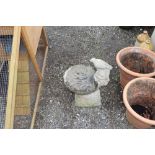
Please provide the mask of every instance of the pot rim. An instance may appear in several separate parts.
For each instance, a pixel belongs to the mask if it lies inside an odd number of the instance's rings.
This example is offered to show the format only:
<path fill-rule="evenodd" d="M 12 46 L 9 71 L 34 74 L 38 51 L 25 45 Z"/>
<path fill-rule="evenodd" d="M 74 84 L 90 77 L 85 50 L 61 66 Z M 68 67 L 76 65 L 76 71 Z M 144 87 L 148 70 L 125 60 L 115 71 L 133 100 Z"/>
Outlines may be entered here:
<path fill-rule="evenodd" d="M 143 50 L 143 52 L 147 54 L 148 52 L 153 55 L 155 56 L 155 53 L 153 51 L 139 47 L 127 47 L 122 49 L 117 53 L 116 58 L 117 65 L 121 68 L 119 69 L 121 69 L 127 73 L 133 76 L 140 77 L 150 77 L 155 76 L 155 71 L 153 72 L 144 74 L 135 72 L 130 70 L 123 66 L 123 65 L 120 60 L 120 54 L 127 50 L 135 48 L 133 49 L 139 49 Z"/>
<path fill-rule="evenodd" d="M 134 117 L 140 121 L 142 121 L 144 123 L 151 125 L 155 125 L 155 120 L 151 120 L 143 117 L 141 116 L 132 109 L 127 99 L 127 93 L 128 89 L 132 83 L 136 83 L 134 82 L 141 80 L 146 80 L 144 79 L 150 80 L 155 82 L 155 79 L 146 77 L 139 77 L 141 78 L 136 78 L 132 80 L 129 82 L 128 83 L 125 87 L 123 91 L 123 98 L 124 104 L 129 113 L 134 116 Z"/>

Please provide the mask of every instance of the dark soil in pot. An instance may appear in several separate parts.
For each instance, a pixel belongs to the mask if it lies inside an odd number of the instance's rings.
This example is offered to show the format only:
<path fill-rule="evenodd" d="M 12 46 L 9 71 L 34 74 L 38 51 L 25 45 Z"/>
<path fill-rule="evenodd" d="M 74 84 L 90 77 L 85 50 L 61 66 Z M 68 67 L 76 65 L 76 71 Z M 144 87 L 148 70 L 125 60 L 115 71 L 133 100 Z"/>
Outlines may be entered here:
<path fill-rule="evenodd" d="M 129 53 L 125 55 L 124 55 L 121 60 L 122 64 L 128 69 L 134 72 L 140 73 L 142 74 L 146 74 L 154 72 L 154 63 L 152 59 L 148 56 L 140 53 Z"/>
<path fill-rule="evenodd" d="M 148 119 L 153 120 L 155 118 L 152 107 L 144 106 L 137 104 L 131 106 L 133 110 L 141 116 Z"/>

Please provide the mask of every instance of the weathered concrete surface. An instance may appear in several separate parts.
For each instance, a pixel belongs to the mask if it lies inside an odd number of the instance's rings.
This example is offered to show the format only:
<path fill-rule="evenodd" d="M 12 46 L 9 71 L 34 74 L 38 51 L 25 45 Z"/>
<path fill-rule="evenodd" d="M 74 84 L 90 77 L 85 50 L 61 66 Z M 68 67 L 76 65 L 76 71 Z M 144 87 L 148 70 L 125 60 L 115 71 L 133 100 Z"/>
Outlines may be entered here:
<path fill-rule="evenodd" d="M 104 61 L 100 59 L 93 58 L 89 61 L 93 63 L 95 68 L 96 68 L 96 73 L 95 71 L 94 78 L 95 80 L 98 85 L 99 89 L 101 86 L 106 86 L 109 82 L 110 81 L 109 74 L 110 76 L 110 71 L 113 67 Z"/>
<path fill-rule="evenodd" d="M 133 128 L 128 123 L 125 116 L 125 109 L 122 100 L 122 92 L 120 88 L 119 81 L 119 75 L 115 60 L 116 53 L 121 49 L 125 47 L 134 45 L 136 35 L 143 31 L 138 27 L 128 31 L 122 30 L 118 27 L 47 27 L 47 30 L 50 44 L 45 73 L 41 98 L 40 101 L 40 105 L 35 125 L 35 128 Z M 108 85 L 101 88 L 102 105 L 101 107 L 87 108 L 79 108 L 74 106 L 74 96 L 65 86 L 63 80 L 63 74 L 70 66 L 83 63 L 87 63 L 92 57 L 102 59 L 108 63 L 113 66 L 110 75 L 110 81 Z"/>
<path fill-rule="evenodd" d="M 65 71 L 64 77 L 63 75 L 64 81 L 64 83 L 69 90 L 75 93 L 80 95 L 84 95 L 89 94 L 95 91 L 97 87 L 97 84 L 96 84 L 94 79 L 95 69 L 92 68 L 94 67 L 82 65 L 73 65 L 75 66 L 71 66 L 67 71 Z"/>
<path fill-rule="evenodd" d="M 89 94 L 85 95 L 81 95 L 75 94 L 75 106 L 82 107 L 91 107 L 100 106 L 102 105 L 101 100 L 100 89 L 97 89 L 97 90 Z"/>

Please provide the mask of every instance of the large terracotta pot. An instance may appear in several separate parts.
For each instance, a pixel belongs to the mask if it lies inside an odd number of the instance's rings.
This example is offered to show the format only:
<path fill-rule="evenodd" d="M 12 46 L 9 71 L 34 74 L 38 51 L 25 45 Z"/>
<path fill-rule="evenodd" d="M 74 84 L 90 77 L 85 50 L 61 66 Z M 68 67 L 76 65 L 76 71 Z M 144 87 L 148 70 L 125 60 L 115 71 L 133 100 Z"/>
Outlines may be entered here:
<path fill-rule="evenodd" d="M 122 87 L 124 88 L 125 85 L 131 80 L 138 77 L 151 77 L 155 76 L 155 53 L 149 50 L 138 47 L 128 47 L 121 50 L 117 53 L 116 60 L 118 67 L 119 65 L 120 77 L 120 82 Z"/>
<path fill-rule="evenodd" d="M 143 77 L 139 78 L 137 78 L 129 82 L 125 87 L 123 93 L 123 99 L 126 109 L 126 115 L 128 120 L 134 127 L 139 128 L 150 128 L 151 126 L 155 126 L 155 79 L 151 78 Z"/>

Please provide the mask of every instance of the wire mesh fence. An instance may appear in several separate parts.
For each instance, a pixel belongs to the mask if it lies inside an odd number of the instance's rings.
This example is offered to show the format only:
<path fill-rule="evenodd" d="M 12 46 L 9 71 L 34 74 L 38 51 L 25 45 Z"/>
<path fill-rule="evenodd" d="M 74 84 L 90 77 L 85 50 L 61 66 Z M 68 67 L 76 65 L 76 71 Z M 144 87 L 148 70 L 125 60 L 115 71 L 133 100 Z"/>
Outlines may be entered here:
<path fill-rule="evenodd" d="M 5 118 L 6 107 L 7 101 L 7 96 L 8 84 L 9 68 L 9 63 L 11 55 L 12 44 L 13 36 L 13 27 L 1 27 L 0 30 L 0 128 L 4 128 Z"/>

